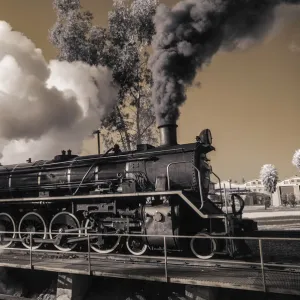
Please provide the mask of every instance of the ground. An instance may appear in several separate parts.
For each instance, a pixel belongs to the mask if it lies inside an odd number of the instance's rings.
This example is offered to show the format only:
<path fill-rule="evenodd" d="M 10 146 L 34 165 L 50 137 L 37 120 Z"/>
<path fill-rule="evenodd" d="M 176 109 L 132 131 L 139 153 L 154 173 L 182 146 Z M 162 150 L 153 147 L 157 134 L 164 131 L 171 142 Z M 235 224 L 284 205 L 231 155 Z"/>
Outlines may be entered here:
<path fill-rule="evenodd" d="M 293 208 L 289 206 L 287 207 L 271 207 L 265 210 L 264 206 L 249 206 L 244 208 L 243 218 L 255 219 L 258 223 L 259 229 L 264 230 L 300 230 L 300 206 L 298 206 Z"/>

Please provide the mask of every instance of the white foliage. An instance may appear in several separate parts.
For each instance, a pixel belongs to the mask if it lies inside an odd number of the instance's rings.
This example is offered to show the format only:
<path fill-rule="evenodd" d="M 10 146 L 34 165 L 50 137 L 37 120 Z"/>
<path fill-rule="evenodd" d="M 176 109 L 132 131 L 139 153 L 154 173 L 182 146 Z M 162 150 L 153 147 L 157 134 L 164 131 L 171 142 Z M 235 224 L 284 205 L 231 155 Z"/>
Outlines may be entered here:
<path fill-rule="evenodd" d="M 156 8 L 158 4 L 158 0 L 133 0 L 130 6 L 128 0 L 113 0 L 113 10 L 109 14 L 108 31 L 115 37 L 135 43 L 138 42 L 147 45 L 151 42 L 152 36 L 154 33 L 154 27 L 152 19 L 156 11 Z"/>
<path fill-rule="evenodd" d="M 270 164 L 266 164 L 264 165 L 263 165 L 260 171 L 260 179 L 262 182 L 266 191 L 270 193 L 274 193 L 276 190 L 276 188 L 278 180 L 278 174 L 277 170 L 274 165 Z"/>
<path fill-rule="evenodd" d="M 102 124 L 109 134 L 112 130 L 117 130 L 120 136 L 118 143 L 122 143 L 124 148 L 129 148 L 130 143 L 135 144 L 138 140 L 136 136 L 145 138 L 145 142 L 150 143 L 155 138 L 151 130 L 156 128 L 150 95 L 150 90 L 152 75 L 147 65 L 149 55 L 147 51 L 154 33 L 154 27 L 153 18 L 158 4 L 158 0 L 113 0 L 113 9 L 108 15 L 108 23 L 106 27 L 94 26 L 92 13 L 78 9 L 79 0 L 54 0 L 54 7 L 57 12 L 57 21 L 49 33 L 50 42 L 58 49 L 60 60 L 65 60 L 69 62 L 82 61 L 92 65 L 106 65 L 111 69 L 115 82 L 120 86 L 119 95 L 119 104 L 112 114 L 107 117 Z M 108 135 L 104 134 L 103 139 L 105 143 Z"/>
<path fill-rule="evenodd" d="M 62 15 L 67 13 L 71 10 L 76 10 L 80 8 L 80 0 L 53 0 L 54 8 L 57 9 L 58 13 Z"/>
<path fill-rule="evenodd" d="M 132 2 L 127 0 L 113 0 L 113 9 L 108 16 L 108 24 L 106 29 L 92 25 L 93 16 L 89 11 L 82 12 L 78 9 L 80 2 L 79 0 L 54 0 L 54 7 L 58 12 L 58 20 L 49 32 L 50 41 L 59 49 L 59 58 L 70 62 L 78 60 L 86 62 L 89 64 L 102 64 L 110 66 L 113 70 L 114 76 L 119 81 L 125 81 L 125 88 L 129 81 L 134 81 L 139 67 L 141 50 L 150 44 L 154 30 L 153 18 L 158 4 L 158 0 L 133 0 Z"/>
<path fill-rule="evenodd" d="M 13 31 L 8 23 L 1 21 L 0 26 L 0 152 L 2 149 L 2 156 L 1 163 L 10 163 L 23 162 L 30 157 L 34 160 L 51 158 L 63 149 L 69 148 L 78 153 L 84 138 L 95 128 L 99 127 L 99 120 L 112 110 L 117 100 L 117 90 L 112 84 L 112 74 L 108 69 L 101 66 L 93 66 L 80 62 L 69 63 L 53 60 L 48 64 L 42 54 L 41 50 L 36 48 L 32 41 L 19 32 Z"/>
<path fill-rule="evenodd" d="M 293 156 L 292 160 L 292 164 L 299 169 L 300 172 L 300 149 L 299 149 L 297 150 L 296 150 Z"/>

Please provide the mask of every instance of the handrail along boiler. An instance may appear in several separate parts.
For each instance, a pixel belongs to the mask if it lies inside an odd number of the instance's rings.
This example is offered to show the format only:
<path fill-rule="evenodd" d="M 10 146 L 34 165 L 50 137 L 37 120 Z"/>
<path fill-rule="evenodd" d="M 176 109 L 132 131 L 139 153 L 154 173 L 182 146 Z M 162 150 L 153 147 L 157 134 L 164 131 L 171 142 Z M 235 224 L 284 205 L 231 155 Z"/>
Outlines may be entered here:
<path fill-rule="evenodd" d="M 78 156 L 66 151 L 52 159 L 5 166 L 0 166 L 0 228 L 1 234 L 0 247 L 4 249 L 21 243 L 25 248 L 55 247 L 61 251 L 67 251 L 87 245 L 88 239 L 92 249 L 100 254 L 126 250 L 135 255 L 141 255 L 150 250 L 163 250 L 164 240 L 156 235 L 173 235 L 165 240 L 169 251 L 189 251 L 199 258 L 206 259 L 218 254 L 234 256 L 247 254 L 249 250 L 243 240 L 215 240 L 214 236 L 242 236 L 258 228 L 254 221 L 241 219 L 243 204 L 239 212 L 233 204 L 232 213 L 228 213 L 209 199 L 210 178 L 213 173 L 206 154 L 214 150 L 210 129 L 203 130 L 194 143 L 178 145 L 177 141 L 176 124 L 164 124 L 159 127 L 161 138 L 161 145 L 156 147 L 146 144 L 138 145 L 135 151 L 121 152 L 117 145 L 102 155 Z M 208 239 L 179 239 L 183 235 L 195 236 L 200 234 Z M 118 235 L 123 233 L 130 234 L 125 239 Z M 106 234 L 91 237 L 87 236 L 94 233 Z M 29 236 L 29 232 L 33 232 L 31 242 Z"/>

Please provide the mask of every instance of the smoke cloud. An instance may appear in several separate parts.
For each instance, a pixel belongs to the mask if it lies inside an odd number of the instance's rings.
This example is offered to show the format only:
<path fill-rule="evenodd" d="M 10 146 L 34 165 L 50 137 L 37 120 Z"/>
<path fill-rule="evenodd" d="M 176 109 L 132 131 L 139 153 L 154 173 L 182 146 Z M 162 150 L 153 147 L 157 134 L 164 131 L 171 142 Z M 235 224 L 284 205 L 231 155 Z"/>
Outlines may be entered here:
<path fill-rule="evenodd" d="M 92 66 L 79 62 L 70 63 L 53 60 L 48 64 L 42 54 L 41 50 L 36 48 L 32 41 L 19 32 L 13 31 L 10 25 L 4 21 L 0 21 L 0 150 L 3 156 L 0 163 L 12 163 L 23 162 L 30 157 L 34 159 L 48 159 L 59 153 L 63 149 L 71 149 L 76 152 L 80 151 L 82 140 L 90 134 L 92 130 L 98 128 L 100 120 L 111 111 L 117 100 L 117 89 L 113 84 L 112 74 L 109 70 L 101 66 Z"/>
<path fill-rule="evenodd" d="M 179 108 L 186 100 L 186 88 L 192 84 L 198 70 L 210 62 L 213 56 L 219 51 L 243 50 L 262 40 L 270 34 L 276 33 L 280 27 L 277 21 L 282 21 L 281 8 L 284 7 L 286 13 L 286 7 L 290 5 L 290 12 L 294 8 L 299 8 L 300 0 L 187 0 L 179 2 L 171 10 L 162 4 L 158 8 L 154 20 L 156 31 L 152 44 L 154 51 L 150 59 L 150 66 L 153 76 L 153 88 L 152 95 L 158 124 L 176 122 L 179 116 Z"/>

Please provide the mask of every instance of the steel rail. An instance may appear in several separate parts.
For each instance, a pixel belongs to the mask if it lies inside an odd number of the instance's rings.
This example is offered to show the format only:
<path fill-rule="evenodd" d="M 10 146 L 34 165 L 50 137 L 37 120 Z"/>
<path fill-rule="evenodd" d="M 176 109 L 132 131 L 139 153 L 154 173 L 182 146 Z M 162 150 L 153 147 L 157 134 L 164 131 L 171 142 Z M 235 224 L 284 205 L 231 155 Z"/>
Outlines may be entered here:
<path fill-rule="evenodd" d="M 204 260 L 192 258 L 185 258 L 179 257 L 169 256 L 167 258 L 167 250 L 166 242 L 167 238 L 203 238 L 207 239 L 207 237 L 199 236 L 185 236 L 163 235 L 128 234 L 103 234 L 100 233 L 96 234 L 85 234 L 87 238 L 88 246 L 90 246 L 90 236 L 122 236 L 126 237 L 130 236 L 145 237 L 161 237 L 164 241 L 164 256 L 166 260 L 166 256 L 168 261 L 173 262 L 188 262 L 192 263 L 199 262 L 207 262 L 211 264 L 215 263 L 218 264 L 243 265 L 248 265 L 257 266 L 262 264 L 262 262 L 259 263 L 254 261 L 232 260 L 218 260 L 214 259 Z M 88 247 L 88 252 L 68 251 L 62 251 L 47 249 L 32 249 L 31 245 L 30 249 L 24 248 L 13 248 L 9 247 L 0 249 L 4 252 L 8 251 L 19 252 L 17 251 L 30 253 L 30 259 L 32 262 L 32 254 L 49 254 L 70 255 L 72 254 L 80 256 L 87 255 L 91 258 L 103 258 L 103 257 L 107 258 L 114 259 L 118 257 L 129 258 L 137 258 L 137 256 L 128 254 L 119 254 L 111 255 L 95 253 L 90 254 L 90 247 Z M 279 238 L 269 237 L 270 238 L 251 237 L 250 240 L 254 240 L 258 241 L 259 245 L 260 253 L 260 258 L 262 255 L 262 241 L 266 240 L 273 241 L 300 241 L 300 238 L 289 238 L 283 237 Z M 143 260 L 146 259 L 158 260 L 163 259 L 163 256 L 142 256 Z M 247 240 L 247 237 L 217 237 L 213 236 L 213 238 L 218 239 L 242 239 Z M 294 268 L 300 268 L 300 265 L 290 264 L 280 264 L 279 267 Z M 32 245 L 32 239 L 34 239 L 33 235 L 39 233 L 29 232 L 15 232 L 15 233 L 30 234 L 30 244 Z M 278 267 L 278 264 L 270 263 L 264 263 L 265 266 L 274 267 Z M 78 233 L 70 233 L 62 232 L 61 235 L 78 235 Z M 3 233 L 12 233 L 14 232 L 2 232 Z"/>
<path fill-rule="evenodd" d="M 266 241 L 264 240 L 279 241 L 300 241 L 300 237 L 267 237 L 261 236 L 257 237 L 253 236 L 224 236 L 210 235 L 209 238 L 206 236 L 200 236 L 196 235 L 192 236 L 188 235 L 159 235 L 161 234 L 156 235 L 142 234 L 120 233 L 115 234 L 103 233 L 84 233 L 84 235 L 87 239 L 88 236 L 92 237 L 97 236 L 104 236 L 135 237 L 154 237 L 164 239 L 172 238 L 191 239 L 195 238 L 200 239 L 208 239 L 210 238 L 224 240 L 255 240 L 260 241 L 258 240 Z M 14 231 L 16 232 L 10 231 L 0 231 L 0 235 L 3 234 L 14 234 L 12 233 L 21 234 L 31 234 L 29 235 L 41 234 L 41 232 L 34 232 Z M 58 235 L 83 235 L 83 233 L 77 232 L 78 233 L 71 232 L 67 232 L 67 229 L 66 232 L 59 232 Z M 71 229 L 72 231 L 79 230 L 79 228 L 74 228 L 76 229 Z M 287 233 L 287 231 L 283 231 L 280 233 Z M 47 230 L 45 234 L 50 234 Z M 300 236 L 300 230 L 299 233 Z M 0 239 L 1 242 L 1 236 Z"/>
<path fill-rule="evenodd" d="M 94 252 L 81 252 L 73 251 L 63 252 L 56 250 L 43 250 L 37 249 L 32 251 L 32 255 L 41 256 L 49 255 L 49 259 L 56 254 L 63 256 L 70 255 L 76 255 L 80 258 L 87 258 L 90 254 L 90 260 L 94 259 L 98 260 L 102 260 L 121 261 L 123 262 L 127 261 L 136 263 L 140 262 L 142 263 L 146 262 L 150 264 L 152 263 L 150 261 L 161 264 L 165 263 L 166 257 L 165 259 L 166 254 L 159 256 L 137 256 L 130 254 L 101 254 Z M 167 263 L 174 266 L 177 265 L 204 266 L 213 266 L 223 268 L 237 266 L 248 266 L 252 267 L 256 266 L 260 268 L 261 264 L 257 256 L 258 261 L 229 260 L 214 259 L 204 260 L 195 258 L 185 257 L 171 256 L 167 256 Z M 264 263 L 264 266 L 268 267 L 287 268 L 293 268 L 300 269 L 300 260 L 299 265 L 282 263 L 278 261 L 274 263 Z M 27 252 L 28 255 L 30 251 L 28 249 L 20 248 L 11 248 L 11 250 L 18 250 L 9 254 L 13 254 L 17 255 L 18 251 L 22 252 Z M 73 259 L 75 256 L 69 258 L 59 257 L 55 257 L 58 259 Z M 4 254 L 6 249 L 1 253 Z M 89 269 L 91 267 L 89 264 Z"/>

